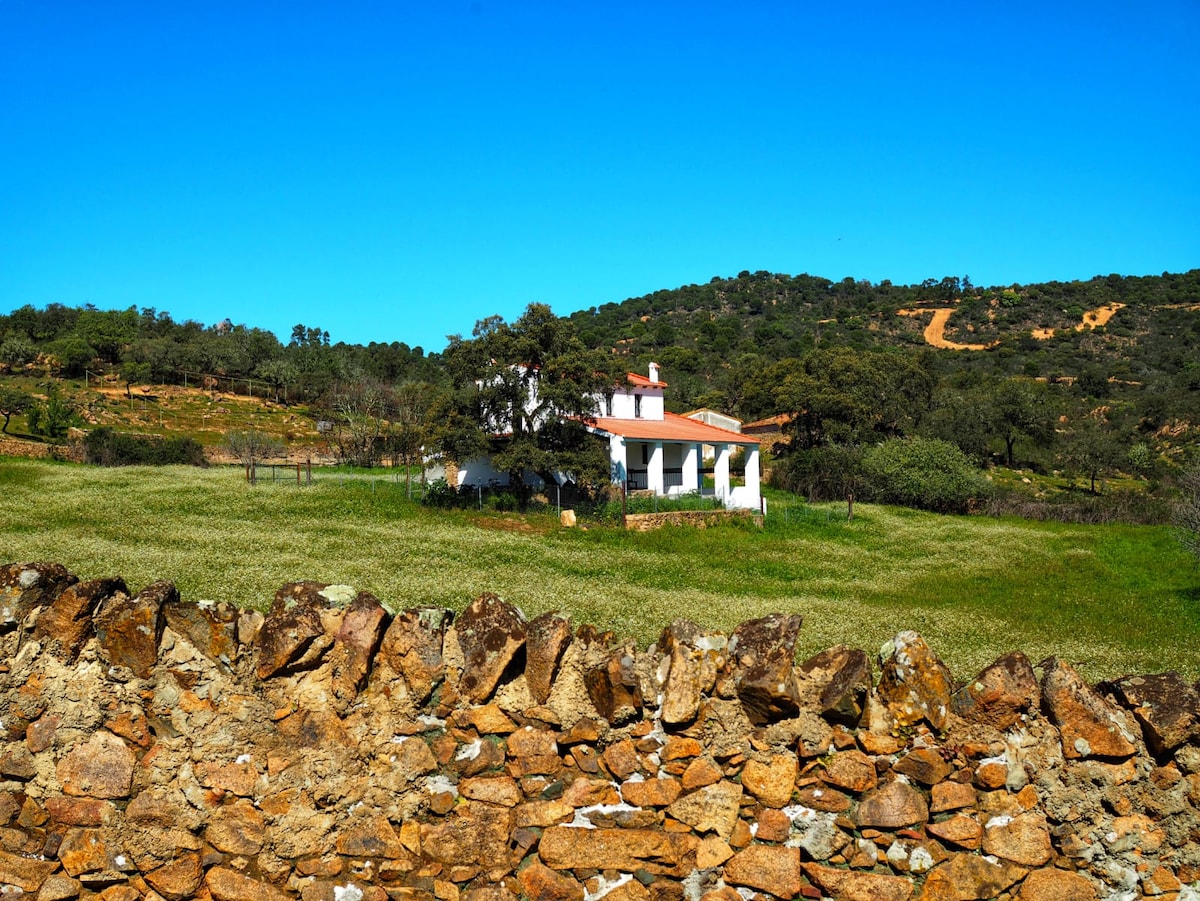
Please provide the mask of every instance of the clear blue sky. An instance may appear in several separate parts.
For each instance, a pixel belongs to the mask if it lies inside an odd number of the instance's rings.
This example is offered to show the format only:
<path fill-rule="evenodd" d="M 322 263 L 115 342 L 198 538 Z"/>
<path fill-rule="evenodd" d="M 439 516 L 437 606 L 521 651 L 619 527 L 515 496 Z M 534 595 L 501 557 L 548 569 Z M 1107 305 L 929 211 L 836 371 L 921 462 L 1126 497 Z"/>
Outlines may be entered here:
<path fill-rule="evenodd" d="M 0 0 L 0 311 L 49 304 L 153 307 L 210 324 L 225 317 L 287 336 L 295 323 L 324 327 L 335 342 L 404 341 L 434 351 L 490 313 L 515 319 L 529 302 L 548 302 L 558 314 L 749 269 L 902 282 L 967 274 L 980 285 L 1184 271 L 1200 264 L 1200 2 L 935 2 L 645 2 L 466 0 L 305 2 Z"/>

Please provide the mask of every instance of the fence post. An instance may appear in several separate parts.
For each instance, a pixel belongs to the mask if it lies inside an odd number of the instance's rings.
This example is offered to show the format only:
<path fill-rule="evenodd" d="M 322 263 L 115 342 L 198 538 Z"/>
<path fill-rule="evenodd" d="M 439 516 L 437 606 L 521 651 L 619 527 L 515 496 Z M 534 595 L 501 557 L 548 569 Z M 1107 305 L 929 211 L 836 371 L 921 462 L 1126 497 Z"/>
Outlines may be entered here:
<path fill-rule="evenodd" d="M 478 505 L 478 509 L 481 513 L 482 507 L 482 490 L 481 485 L 477 485 L 477 493 L 478 499 L 477 503 Z"/>
<path fill-rule="evenodd" d="M 310 486 L 312 482 L 311 469 L 311 458 L 306 458 L 306 483 Z"/>
<path fill-rule="evenodd" d="M 848 521 L 853 521 L 853 511 L 854 497 L 853 493 L 848 493 Z"/>
<path fill-rule="evenodd" d="M 621 510 L 621 519 L 622 529 L 627 528 L 627 524 L 626 520 L 627 514 L 627 502 L 628 480 L 624 480 L 622 483 L 622 490 L 621 497 L 622 501 Z"/>
<path fill-rule="evenodd" d="M 300 486 L 301 484 L 301 463 L 297 462 L 296 467 L 296 471 L 297 485 Z"/>

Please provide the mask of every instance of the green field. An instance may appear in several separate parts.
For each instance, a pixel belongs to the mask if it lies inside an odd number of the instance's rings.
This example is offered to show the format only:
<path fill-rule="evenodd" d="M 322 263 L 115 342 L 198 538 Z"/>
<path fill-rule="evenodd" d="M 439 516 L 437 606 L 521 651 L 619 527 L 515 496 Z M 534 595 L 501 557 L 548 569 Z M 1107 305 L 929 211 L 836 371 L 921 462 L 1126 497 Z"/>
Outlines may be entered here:
<path fill-rule="evenodd" d="M 561 529 L 554 517 L 428 511 L 405 499 L 403 484 L 383 479 L 330 480 L 304 488 L 285 482 L 248 486 L 237 469 L 143 468 L 108 469 L 0 458 L 0 562 L 42 560 L 62 562 L 83 579 L 120 574 L 135 590 L 158 578 L 172 579 L 186 600 L 225 600 L 241 606 L 265 606 L 282 583 L 303 579 L 349 584 L 375 593 L 390 609 L 432 604 L 459 608 L 483 591 L 494 591 L 532 616 L 552 608 L 648 644 L 668 621 L 681 616 L 727 631 L 745 619 L 780 610 L 803 614 L 802 655 L 840 642 L 874 650 L 901 628 L 920 631 L 960 678 L 966 678 L 1007 650 L 1023 649 L 1035 662 L 1052 653 L 1077 665 L 1092 679 L 1169 669 L 1200 677 L 1200 572 L 1167 527 L 1085 526 L 938 515 L 856 504 L 854 521 L 846 522 L 844 506 L 812 509 L 782 518 L 783 497 L 773 496 L 765 529 L 738 524 L 703 530 L 672 528 L 652 533 L 627 533 L 612 527 Z"/>

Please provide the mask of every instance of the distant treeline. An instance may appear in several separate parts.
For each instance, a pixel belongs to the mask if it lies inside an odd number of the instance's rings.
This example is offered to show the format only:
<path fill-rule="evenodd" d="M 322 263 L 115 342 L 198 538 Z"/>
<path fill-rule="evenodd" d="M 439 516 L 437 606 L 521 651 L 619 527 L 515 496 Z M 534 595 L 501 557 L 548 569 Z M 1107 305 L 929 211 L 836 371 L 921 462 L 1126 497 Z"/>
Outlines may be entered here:
<path fill-rule="evenodd" d="M 976 466 L 998 463 L 1075 476 L 1094 492 L 1112 474 L 1129 474 L 1154 487 L 1194 461 L 1200 415 L 1200 274 L 1199 270 L 1158 276 L 1098 276 L 1087 281 L 982 287 L 955 275 L 908 286 L 750 271 L 580 311 L 559 320 L 591 350 L 602 349 L 631 371 L 645 372 L 650 360 L 661 364 L 670 409 L 714 408 L 748 421 L 784 414 L 788 422 L 772 468 L 778 482 L 813 497 L 834 496 L 863 485 L 864 453 L 884 441 L 914 439 L 948 442 Z M 297 323 L 286 345 L 266 330 L 233 323 L 177 322 L 152 308 L 109 311 L 53 304 L 40 310 L 28 305 L 0 318 L 0 360 L 15 371 L 39 359 L 65 377 L 81 377 L 87 370 L 117 372 L 129 384 L 182 382 L 195 374 L 250 382 L 282 402 L 311 404 L 314 414 L 346 425 L 346 445 L 372 449 L 407 422 L 417 423 L 404 435 L 405 459 L 436 442 L 453 394 L 473 387 L 451 373 L 447 357 L 402 343 L 334 344 L 322 328 Z M 922 335 L 936 309 L 950 310 L 944 338 L 986 350 L 935 350 Z M 1102 325 L 1087 315 L 1101 309 L 1111 315 Z M 909 447 L 903 452 L 915 458 L 928 450 Z"/>

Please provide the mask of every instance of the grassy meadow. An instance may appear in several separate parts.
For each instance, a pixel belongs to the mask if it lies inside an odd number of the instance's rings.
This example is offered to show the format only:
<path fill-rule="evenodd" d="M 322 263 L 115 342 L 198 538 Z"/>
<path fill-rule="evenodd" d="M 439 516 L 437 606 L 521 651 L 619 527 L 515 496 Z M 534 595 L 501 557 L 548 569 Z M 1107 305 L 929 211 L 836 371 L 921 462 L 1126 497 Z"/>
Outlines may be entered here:
<path fill-rule="evenodd" d="M 300 489 L 292 482 L 246 484 L 237 468 L 101 469 L 0 457 L 0 562 L 42 560 L 62 562 L 83 579 L 120 574 L 135 590 L 160 577 L 175 581 L 184 598 L 264 607 L 282 583 L 303 579 L 346 584 L 375 593 L 390 609 L 432 604 L 460 609 L 482 591 L 494 591 L 532 615 L 553 609 L 648 644 L 669 620 L 682 616 L 724 631 L 749 618 L 780 610 L 803 614 L 802 656 L 839 642 L 874 650 L 900 628 L 920 631 L 960 678 L 968 678 L 1006 650 L 1023 649 L 1035 662 L 1052 653 L 1075 664 L 1093 679 L 1175 668 L 1192 680 L 1200 675 L 1200 571 L 1167 527 L 1084 526 L 947 516 L 859 504 L 850 523 L 843 505 L 782 517 L 783 498 L 773 497 L 765 529 L 741 523 L 704 530 L 670 528 L 650 533 L 627 533 L 617 528 L 560 529 L 556 517 L 428 511 L 405 499 L 403 483 L 365 479 L 330 480 Z"/>

